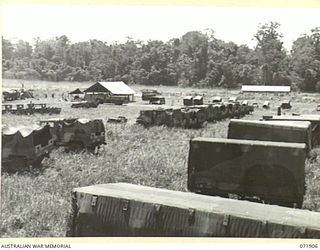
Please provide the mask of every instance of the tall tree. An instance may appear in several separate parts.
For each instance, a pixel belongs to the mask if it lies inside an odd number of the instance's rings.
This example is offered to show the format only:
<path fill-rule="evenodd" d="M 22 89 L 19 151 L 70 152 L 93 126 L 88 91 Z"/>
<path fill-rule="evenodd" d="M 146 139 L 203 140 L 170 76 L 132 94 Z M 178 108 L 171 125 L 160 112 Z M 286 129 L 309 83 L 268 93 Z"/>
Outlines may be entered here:
<path fill-rule="evenodd" d="M 283 47 L 283 42 L 281 41 L 282 35 L 278 31 L 280 24 L 276 22 L 271 22 L 266 24 L 259 26 L 258 30 L 254 37 L 257 41 L 257 44 L 255 50 L 257 54 L 259 62 L 261 66 L 261 78 L 262 84 L 266 85 L 277 84 L 275 85 L 282 84 L 274 81 L 273 74 L 280 71 L 285 71 L 286 69 L 284 62 L 286 57 L 286 53 Z"/>

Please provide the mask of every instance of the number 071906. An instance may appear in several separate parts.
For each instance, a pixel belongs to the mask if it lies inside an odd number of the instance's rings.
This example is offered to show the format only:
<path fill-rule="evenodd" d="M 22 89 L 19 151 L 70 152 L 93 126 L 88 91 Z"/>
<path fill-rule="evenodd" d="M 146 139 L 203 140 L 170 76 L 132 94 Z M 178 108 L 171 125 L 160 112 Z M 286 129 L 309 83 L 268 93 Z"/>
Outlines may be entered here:
<path fill-rule="evenodd" d="M 318 249 L 318 244 L 300 244 L 300 248 L 303 249 Z"/>

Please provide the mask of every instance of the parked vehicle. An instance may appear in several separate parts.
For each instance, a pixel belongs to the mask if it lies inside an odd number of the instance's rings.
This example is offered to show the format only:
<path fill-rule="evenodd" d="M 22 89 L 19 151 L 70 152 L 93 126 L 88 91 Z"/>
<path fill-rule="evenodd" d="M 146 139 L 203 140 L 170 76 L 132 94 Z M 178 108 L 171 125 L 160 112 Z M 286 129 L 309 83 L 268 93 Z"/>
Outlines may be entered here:
<path fill-rule="evenodd" d="M 102 119 L 93 119 L 95 120 L 72 118 L 74 119 L 61 119 L 52 119 L 42 120 L 39 124 L 45 124 L 50 126 L 50 131 L 53 137 L 54 143 L 57 146 L 62 146 L 68 149 L 83 149 L 85 148 L 94 151 L 98 147 L 103 144 L 105 144 L 105 128 Z"/>
<path fill-rule="evenodd" d="M 122 116 L 117 116 L 119 117 L 112 117 L 108 118 L 107 122 L 110 123 L 126 123 L 128 119 L 126 117 Z"/>
<path fill-rule="evenodd" d="M 270 116 L 263 116 L 263 120 L 283 121 L 307 121 L 311 122 L 312 139 L 311 140 L 312 147 L 315 147 L 320 145 L 320 115 L 310 115 L 306 114 L 304 115 L 296 114 L 294 115 L 290 115 Z"/>
<path fill-rule="evenodd" d="M 143 90 L 142 91 L 142 100 L 145 101 L 149 101 L 150 99 L 151 98 L 162 94 L 156 90 L 150 89 L 145 89 Z"/>
<path fill-rule="evenodd" d="M 283 101 L 281 104 L 281 108 L 284 109 L 291 109 L 292 105 L 291 107 L 291 101 L 289 100 L 285 100 L 287 101 Z"/>
<path fill-rule="evenodd" d="M 311 122 L 307 121 L 261 121 L 249 120 L 231 119 L 229 123 L 228 134 L 227 138 L 236 139 L 256 140 L 267 141 L 292 142 L 295 143 L 306 143 L 308 152 L 312 147 L 312 135 Z"/>
<path fill-rule="evenodd" d="M 5 125 L 2 128 L 2 161 L 1 163 L 3 172 L 15 172 L 25 170 L 30 166 L 39 167 L 44 157 L 48 157 L 53 148 L 53 139 L 50 130 L 49 126 L 40 126 L 18 127 L 18 128 Z"/>
<path fill-rule="evenodd" d="M 245 199 L 265 203 L 291 207 L 297 207 L 301 208 L 305 191 L 305 171 L 306 145 L 303 143 L 295 143 L 249 140 L 228 139 L 214 138 L 195 138 L 190 141 L 190 146 L 188 166 L 188 189 L 192 192 L 229 198 L 229 195 L 236 195 L 241 199 Z"/>
<path fill-rule="evenodd" d="M 320 238 L 320 214 L 312 211 L 258 204 L 253 202 L 232 200 L 219 197 L 201 195 L 188 192 L 175 191 L 125 183 L 109 183 L 75 188 L 72 193 L 72 213 L 66 225 L 69 225 L 66 236 L 77 237 L 110 237 L 114 236 L 131 237 L 221 237 L 288 238 Z"/>
<path fill-rule="evenodd" d="M 152 96 L 154 97 L 150 97 L 149 100 L 149 104 L 154 104 L 161 105 L 165 104 L 165 98 L 161 96 Z"/>

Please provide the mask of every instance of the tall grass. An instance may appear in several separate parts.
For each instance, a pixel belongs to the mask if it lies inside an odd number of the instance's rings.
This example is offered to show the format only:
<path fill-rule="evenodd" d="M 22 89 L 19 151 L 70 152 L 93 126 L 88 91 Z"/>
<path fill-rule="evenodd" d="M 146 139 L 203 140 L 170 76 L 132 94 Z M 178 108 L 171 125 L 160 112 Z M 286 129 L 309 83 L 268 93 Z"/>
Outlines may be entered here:
<path fill-rule="evenodd" d="M 44 160 L 42 169 L 34 170 L 30 172 L 9 175 L 4 173 L 1 177 L 1 210 L 0 233 L 1 237 L 64 237 L 67 227 L 66 222 L 70 212 L 71 192 L 73 188 L 101 183 L 120 182 L 126 182 L 174 190 L 187 191 L 187 161 L 190 138 L 201 136 L 206 137 L 226 137 L 228 126 L 228 120 L 215 123 L 210 123 L 204 128 L 197 130 L 190 130 L 177 128 L 153 127 L 146 129 L 134 123 L 141 109 L 151 108 L 140 101 L 126 106 L 102 105 L 95 109 L 71 109 L 69 103 L 50 98 L 44 99 L 42 95 L 42 88 L 38 90 L 39 102 L 45 102 L 53 106 L 58 106 L 63 108 L 60 116 L 67 117 L 102 118 L 106 121 L 107 117 L 122 115 L 126 116 L 129 120 L 128 124 L 105 124 L 107 145 L 103 146 L 97 156 L 84 151 L 79 153 L 67 153 L 61 148 L 55 149 L 51 154 L 50 158 Z M 306 179 L 307 189 L 303 208 L 320 212 L 320 148 L 312 150 L 312 156 L 306 165 Z M 50 117 L 47 115 L 16 116 L 7 114 L 2 116 L 2 122 L 11 125 L 37 123 L 42 119 Z M 169 105 L 179 105 L 183 95 L 199 90 L 172 88 L 160 88 L 169 101 Z M 299 102 L 293 102 L 294 107 L 292 112 L 300 112 L 306 108 L 309 112 L 316 113 L 312 108 L 313 103 L 304 103 L 298 94 Z M 270 111 L 266 111 L 259 108 L 250 116 L 245 117 L 245 119 L 259 119 L 264 114 L 275 114 L 277 105 L 275 103 Z M 218 94 L 225 98 L 231 95 L 227 90 L 206 90 L 205 100 L 209 100 L 209 97 Z M 273 100 L 278 103 L 282 97 L 276 96 Z M 257 96 L 258 102 L 263 102 L 263 96 Z M 48 91 L 54 91 L 48 84 Z M 254 94 L 245 98 L 254 98 Z M 70 91 L 75 87 L 71 84 Z M 144 87 L 136 86 L 138 90 Z M 232 95 L 238 94 L 234 91 Z M 318 94 L 315 98 L 319 98 Z"/>

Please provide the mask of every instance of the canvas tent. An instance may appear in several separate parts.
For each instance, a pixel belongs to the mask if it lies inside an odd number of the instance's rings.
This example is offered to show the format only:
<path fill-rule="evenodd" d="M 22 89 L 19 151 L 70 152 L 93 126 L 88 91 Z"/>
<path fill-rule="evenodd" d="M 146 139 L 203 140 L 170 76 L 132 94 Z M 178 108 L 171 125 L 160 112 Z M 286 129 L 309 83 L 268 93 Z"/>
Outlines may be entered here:
<path fill-rule="evenodd" d="M 84 91 L 85 95 L 85 99 L 89 101 L 94 101 L 92 100 L 100 99 L 104 101 L 109 97 L 117 97 L 121 98 L 122 97 L 126 99 L 130 102 L 130 101 L 134 101 L 134 97 L 135 91 L 131 89 L 128 85 L 121 81 L 117 81 L 115 82 L 98 82 L 94 84 L 85 90 Z"/>
<path fill-rule="evenodd" d="M 82 94 L 84 93 L 78 88 L 73 91 L 69 92 L 69 94 L 73 95 L 77 95 Z"/>
<path fill-rule="evenodd" d="M 280 86 L 262 85 L 242 85 L 241 90 L 241 92 L 275 92 L 273 93 L 280 92 L 285 92 L 287 93 L 291 91 L 291 86 Z"/>

